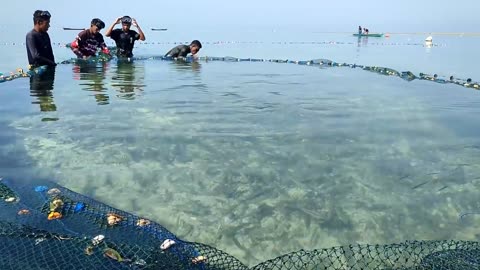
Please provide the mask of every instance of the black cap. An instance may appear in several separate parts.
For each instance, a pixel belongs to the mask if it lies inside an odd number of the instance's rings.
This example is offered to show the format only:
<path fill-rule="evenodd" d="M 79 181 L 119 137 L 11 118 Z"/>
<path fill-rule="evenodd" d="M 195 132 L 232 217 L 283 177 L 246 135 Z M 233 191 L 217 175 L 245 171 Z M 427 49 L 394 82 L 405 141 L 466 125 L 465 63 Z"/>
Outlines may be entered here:
<path fill-rule="evenodd" d="M 100 29 L 98 30 L 105 28 L 105 24 L 102 20 L 98 18 L 94 18 L 93 20 L 92 18 L 91 25 L 94 25 L 98 27 Z"/>
<path fill-rule="evenodd" d="M 132 22 L 132 18 L 129 16 L 123 16 L 121 19 L 122 24 L 131 24 Z"/>
<path fill-rule="evenodd" d="M 49 12 L 45 10 L 46 11 L 40 10 L 36 10 L 33 15 L 34 18 L 37 18 L 50 19 L 51 15 Z"/>

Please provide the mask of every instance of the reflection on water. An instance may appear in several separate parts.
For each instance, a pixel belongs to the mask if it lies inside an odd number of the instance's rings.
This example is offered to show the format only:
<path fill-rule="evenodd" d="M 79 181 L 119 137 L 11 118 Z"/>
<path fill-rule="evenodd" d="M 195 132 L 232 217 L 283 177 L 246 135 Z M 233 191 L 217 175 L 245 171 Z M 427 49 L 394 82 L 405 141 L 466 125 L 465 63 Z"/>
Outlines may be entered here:
<path fill-rule="evenodd" d="M 178 71 L 192 71 L 196 73 L 200 72 L 201 67 L 201 63 L 197 61 L 192 62 L 182 61 L 178 60 L 180 61 L 175 61 L 172 63 Z"/>
<path fill-rule="evenodd" d="M 368 44 L 368 37 L 366 36 L 363 37 L 359 36 L 357 40 L 357 47 L 366 47 Z M 358 50 L 357 51 L 358 53 Z"/>
<path fill-rule="evenodd" d="M 52 111 L 56 111 L 57 108 L 54 102 L 53 93 L 54 84 L 55 76 L 55 67 L 51 68 L 48 68 L 44 73 L 30 77 L 30 94 L 32 97 L 36 97 L 36 100 L 32 101 L 32 104 L 39 104 L 40 108 L 40 111 L 45 112 Z"/>
<path fill-rule="evenodd" d="M 118 92 L 117 97 L 124 99 L 131 100 L 135 99 L 135 96 L 140 94 L 145 86 L 143 83 L 145 74 L 144 69 L 144 63 L 142 62 L 122 61 L 118 61 L 115 72 L 112 77 L 112 87 Z"/>
<path fill-rule="evenodd" d="M 121 60 L 116 62 L 90 63 L 76 63 L 73 67 L 73 78 L 80 81 L 79 86 L 80 84 L 82 90 L 91 91 L 98 105 L 105 105 L 110 104 L 109 87 L 113 88 L 117 93 L 117 97 L 121 99 L 131 100 L 135 99 L 135 96 L 140 95 L 143 91 L 145 84 L 143 83 L 145 75 L 143 62 L 136 63 L 129 61 L 125 61 Z"/>
<path fill-rule="evenodd" d="M 95 63 L 81 62 L 73 65 L 73 78 L 76 80 L 81 80 L 80 84 L 83 90 L 92 91 L 96 101 L 98 105 L 104 105 L 109 104 L 109 97 L 107 93 L 106 94 L 107 88 L 105 85 L 106 74 L 109 67 L 109 62 Z"/>
<path fill-rule="evenodd" d="M 431 51 L 432 46 L 433 48 L 433 42 L 431 41 L 425 41 L 425 44 L 424 45 L 426 53 L 430 53 Z"/>

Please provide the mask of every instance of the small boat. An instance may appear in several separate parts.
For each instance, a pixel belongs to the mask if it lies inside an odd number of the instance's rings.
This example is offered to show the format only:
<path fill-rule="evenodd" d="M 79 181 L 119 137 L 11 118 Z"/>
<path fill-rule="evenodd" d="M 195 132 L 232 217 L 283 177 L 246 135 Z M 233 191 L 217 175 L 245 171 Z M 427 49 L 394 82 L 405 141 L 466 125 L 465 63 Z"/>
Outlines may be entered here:
<path fill-rule="evenodd" d="M 353 36 L 362 37 L 383 37 L 384 35 L 383 33 L 379 34 L 381 33 L 361 34 L 355 33 L 357 34 L 353 34 Z"/>

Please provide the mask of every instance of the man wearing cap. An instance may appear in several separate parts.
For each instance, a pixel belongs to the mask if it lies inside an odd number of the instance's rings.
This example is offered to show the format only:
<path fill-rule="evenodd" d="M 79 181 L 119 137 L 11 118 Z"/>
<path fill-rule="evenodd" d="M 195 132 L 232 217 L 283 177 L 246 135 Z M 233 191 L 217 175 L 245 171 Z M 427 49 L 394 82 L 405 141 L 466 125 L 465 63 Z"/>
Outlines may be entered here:
<path fill-rule="evenodd" d="M 128 16 L 124 16 L 116 19 L 114 22 L 106 32 L 105 36 L 109 37 L 116 42 L 117 52 L 117 57 L 132 57 L 134 53 L 132 53 L 135 41 L 138 40 L 145 41 L 145 36 L 143 32 L 135 19 Z M 114 30 L 115 25 L 121 23 L 123 28 Z M 130 29 L 132 24 L 137 28 L 138 32 Z"/>
<path fill-rule="evenodd" d="M 106 54 L 110 54 L 107 46 L 104 41 L 103 36 L 99 31 L 105 27 L 105 23 L 101 20 L 95 17 L 91 22 L 90 28 L 85 30 L 81 31 L 76 38 L 71 44 L 71 48 L 74 53 L 80 58 L 86 59 L 92 56 L 95 56 L 98 50 L 100 50 Z"/>
<path fill-rule="evenodd" d="M 53 52 L 49 35 L 47 32 L 50 26 L 50 21 L 51 15 L 48 11 L 36 10 L 33 15 L 34 27 L 31 31 L 27 33 L 26 38 L 26 44 L 27 54 L 28 60 L 30 67 L 36 67 L 44 65 L 51 66 L 56 66 Z"/>

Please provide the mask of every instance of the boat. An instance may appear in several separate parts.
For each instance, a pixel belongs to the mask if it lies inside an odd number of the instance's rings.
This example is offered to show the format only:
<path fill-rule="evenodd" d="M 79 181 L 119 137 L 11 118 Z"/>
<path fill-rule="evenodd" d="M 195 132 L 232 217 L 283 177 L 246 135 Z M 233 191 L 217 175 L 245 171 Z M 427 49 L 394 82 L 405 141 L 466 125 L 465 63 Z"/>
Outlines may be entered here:
<path fill-rule="evenodd" d="M 381 33 L 361 34 L 355 33 L 357 34 L 353 34 L 353 36 L 362 37 L 383 37 L 384 35 L 383 33 L 379 34 Z"/>

